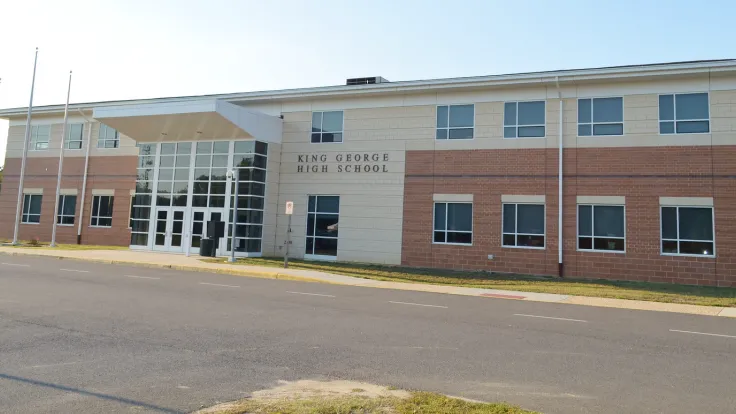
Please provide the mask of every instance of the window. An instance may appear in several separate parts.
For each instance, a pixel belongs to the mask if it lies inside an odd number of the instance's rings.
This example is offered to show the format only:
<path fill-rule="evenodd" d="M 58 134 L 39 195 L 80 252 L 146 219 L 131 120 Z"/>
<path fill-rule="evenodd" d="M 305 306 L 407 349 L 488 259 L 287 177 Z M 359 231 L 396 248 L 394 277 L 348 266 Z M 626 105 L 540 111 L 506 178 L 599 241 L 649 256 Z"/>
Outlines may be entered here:
<path fill-rule="evenodd" d="M 111 227 L 112 223 L 113 202 L 114 196 L 99 196 L 97 195 L 93 197 L 91 224 L 92 227 Z"/>
<path fill-rule="evenodd" d="M 472 244 L 472 203 L 455 203 L 437 202 L 434 206 L 434 235 L 433 239 L 434 243 L 447 244 Z"/>
<path fill-rule="evenodd" d="M 235 141 L 233 147 L 232 167 L 237 169 L 239 175 L 238 200 L 236 222 L 232 224 L 235 199 L 234 195 L 235 183 L 231 182 L 230 214 L 229 218 L 228 237 L 232 237 L 233 226 L 235 230 L 235 248 L 237 252 L 262 253 L 263 223 L 265 199 L 265 191 L 268 144 L 257 141 Z"/>
<path fill-rule="evenodd" d="M 340 201 L 339 196 L 309 196 L 308 203 L 306 251 L 304 252 L 309 256 L 337 256 L 339 211 L 339 207 Z"/>
<path fill-rule="evenodd" d="M 40 223 L 41 210 L 42 200 L 42 194 L 24 194 L 22 216 L 21 222 L 28 224 L 36 224 Z"/>
<path fill-rule="evenodd" d="M 472 139 L 474 131 L 474 105 L 449 105 L 437 106 L 436 139 Z"/>
<path fill-rule="evenodd" d="M 684 255 L 715 256 L 713 212 L 713 207 L 676 207 L 662 206 L 661 211 L 661 241 L 663 254 Z"/>
<path fill-rule="evenodd" d="M 545 206 L 541 204 L 503 204 L 503 226 L 502 245 L 506 247 L 518 247 L 541 248 L 545 248 Z"/>
<path fill-rule="evenodd" d="M 49 145 L 50 133 L 50 125 L 36 125 L 31 127 L 31 137 L 30 150 L 43 150 L 48 149 Z"/>
<path fill-rule="evenodd" d="M 311 143 L 322 143 L 343 142 L 343 111 L 326 111 L 322 112 L 312 112 L 312 126 Z"/>
<path fill-rule="evenodd" d="M 69 149 L 74 150 L 82 149 L 83 135 L 83 129 L 84 124 L 80 123 L 76 123 L 68 125 L 67 130 L 67 135 L 65 141 L 65 149 Z"/>
<path fill-rule="evenodd" d="M 506 102 L 504 108 L 504 138 L 545 137 L 545 101 L 535 101 L 533 102 Z"/>
<path fill-rule="evenodd" d="M 119 148 L 119 135 L 118 131 L 104 124 L 100 124 L 100 128 L 98 141 L 97 148 Z"/>
<path fill-rule="evenodd" d="M 578 250 L 603 251 L 616 251 L 621 252 L 625 251 L 625 229 L 624 206 L 604 205 L 578 205 Z"/>
<path fill-rule="evenodd" d="M 73 225 L 75 218 L 75 213 L 77 197 L 76 195 L 59 195 L 59 201 L 57 215 L 57 224 L 62 225 Z"/>
<path fill-rule="evenodd" d="M 610 98 L 578 99 L 578 136 L 600 136 L 623 135 L 623 97 L 612 97 Z"/>
<path fill-rule="evenodd" d="M 691 93 L 689 94 L 672 94 L 659 96 L 659 116 L 660 134 L 701 133 L 709 133 L 709 118 L 708 97 L 708 93 Z"/>

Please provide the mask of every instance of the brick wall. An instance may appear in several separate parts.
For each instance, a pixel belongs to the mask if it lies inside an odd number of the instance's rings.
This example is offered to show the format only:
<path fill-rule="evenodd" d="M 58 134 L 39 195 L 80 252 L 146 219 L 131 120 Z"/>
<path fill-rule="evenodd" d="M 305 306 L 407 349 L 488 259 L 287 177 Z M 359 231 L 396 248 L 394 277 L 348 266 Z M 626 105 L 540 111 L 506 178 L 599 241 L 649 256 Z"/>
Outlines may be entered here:
<path fill-rule="evenodd" d="M 700 147 L 582 148 L 565 150 L 564 167 L 563 259 L 566 277 L 617 279 L 726 286 L 736 286 L 736 180 L 736 146 Z M 406 265 L 550 275 L 558 275 L 557 251 L 558 237 L 557 149 L 513 149 L 509 150 L 436 151 L 409 151 L 406 155 L 406 167 L 403 226 L 402 263 Z M 677 197 L 713 197 L 716 228 L 716 258 L 681 257 L 661 256 L 660 251 L 659 200 L 660 196 Z M 626 196 L 626 253 L 577 252 L 577 196 Z M 501 195 L 546 195 L 546 248 L 542 250 L 501 248 Z M 435 194 L 473 194 L 474 241 L 472 247 L 432 244 L 433 196 Z M 493 261 L 487 258 L 488 254 L 495 254 Z"/>
<path fill-rule="evenodd" d="M 130 190 L 135 189 L 135 181 L 137 157 L 133 156 L 105 157 L 90 157 L 85 201 L 81 204 L 81 192 L 83 180 L 84 157 L 65 157 L 61 188 L 66 189 L 74 188 L 78 190 L 74 226 L 57 226 L 57 242 L 62 243 L 76 243 L 77 229 L 80 208 L 84 206 L 84 215 L 81 235 L 83 244 L 117 245 L 125 246 L 129 245 L 130 237 L 128 226 L 130 199 Z M 20 224 L 18 237 L 22 240 L 37 238 L 42 241 L 50 241 L 53 223 L 58 162 L 58 158 L 27 158 L 24 188 L 43 188 L 42 206 L 40 224 Z M 6 159 L 4 181 L 0 193 L 0 238 L 12 239 L 13 235 L 21 159 L 16 158 Z M 92 193 L 94 189 L 115 190 L 112 228 L 94 228 L 89 226 L 91 213 Z"/>

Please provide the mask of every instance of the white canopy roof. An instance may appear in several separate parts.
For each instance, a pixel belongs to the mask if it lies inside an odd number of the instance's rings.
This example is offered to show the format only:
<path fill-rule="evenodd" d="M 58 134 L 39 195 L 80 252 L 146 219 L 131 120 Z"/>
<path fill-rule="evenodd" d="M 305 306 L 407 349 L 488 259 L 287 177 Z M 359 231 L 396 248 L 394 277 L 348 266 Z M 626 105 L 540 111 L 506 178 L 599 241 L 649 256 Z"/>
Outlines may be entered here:
<path fill-rule="evenodd" d="M 282 136 L 282 120 L 278 117 L 251 110 L 217 99 L 207 99 L 195 101 L 111 106 L 93 108 L 93 118 L 119 131 L 123 134 L 139 142 L 212 140 L 223 139 L 254 139 L 265 142 L 280 143 Z"/>

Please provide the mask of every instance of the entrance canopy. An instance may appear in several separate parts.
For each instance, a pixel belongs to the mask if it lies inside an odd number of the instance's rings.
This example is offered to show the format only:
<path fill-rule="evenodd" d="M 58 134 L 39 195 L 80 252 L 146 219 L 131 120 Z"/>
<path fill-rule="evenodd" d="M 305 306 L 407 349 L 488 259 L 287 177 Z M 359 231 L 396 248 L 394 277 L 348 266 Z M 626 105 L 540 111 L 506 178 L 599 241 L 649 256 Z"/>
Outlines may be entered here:
<path fill-rule="evenodd" d="M 115 129 L 138 142 L 183 141 L 234 139 L 253 139 L 266 142 L 280 143 L 282 135 L 282 118 L 251 110 L 217 99 L 202 100 L 103 107 L 95 108 L 92 115 L 95 119 Z"/>

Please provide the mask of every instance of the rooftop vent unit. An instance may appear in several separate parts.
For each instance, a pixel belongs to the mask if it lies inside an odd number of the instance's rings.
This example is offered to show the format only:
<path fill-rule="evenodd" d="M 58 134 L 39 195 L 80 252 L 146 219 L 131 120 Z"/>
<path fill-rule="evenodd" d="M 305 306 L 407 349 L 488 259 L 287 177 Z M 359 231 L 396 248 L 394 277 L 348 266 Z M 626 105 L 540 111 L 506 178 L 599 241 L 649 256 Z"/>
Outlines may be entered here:
<path fill-rule="evenodd" d="M 380 76 L 374 77 L 352 78 L 346 80 L 346 85 L 364 85 L 371 84 L 388 83 L 389 81 L 384 78 Z"/>

